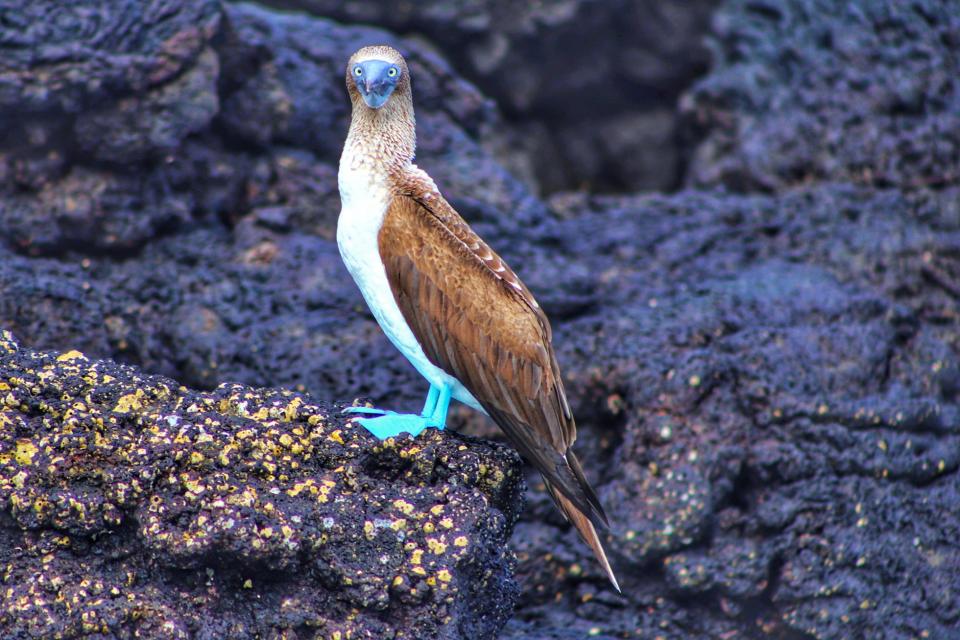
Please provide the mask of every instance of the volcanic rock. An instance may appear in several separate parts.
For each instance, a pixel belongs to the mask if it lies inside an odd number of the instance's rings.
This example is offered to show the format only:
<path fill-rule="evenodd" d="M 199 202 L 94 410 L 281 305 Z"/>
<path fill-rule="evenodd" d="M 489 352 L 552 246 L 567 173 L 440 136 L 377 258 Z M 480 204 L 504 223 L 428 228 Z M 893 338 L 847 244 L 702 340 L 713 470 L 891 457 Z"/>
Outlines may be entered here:
<path fill-rule="evenodd" d="M 144 375 L 133 367 L 89 359 L 80 352 L 39 352 L 20 347 L 7 331 L 0 338 L 0 552 L 5 570 L 0 608 L 3 637 L 99 637 L 184 638 L 337 636 L 360 638 L 492 638 L 509 615 L 518 590 L 511 576 L 513 558 L 505 545 L 522 502 L 518 456 L 510 449 L 433 430 L 417 439 L 406 436 L 381 442 L 340 414 L 341 406 L 315 404 L 303 394 L 223 383 L 214 392 L 194 392 L 164 377 Z"/>

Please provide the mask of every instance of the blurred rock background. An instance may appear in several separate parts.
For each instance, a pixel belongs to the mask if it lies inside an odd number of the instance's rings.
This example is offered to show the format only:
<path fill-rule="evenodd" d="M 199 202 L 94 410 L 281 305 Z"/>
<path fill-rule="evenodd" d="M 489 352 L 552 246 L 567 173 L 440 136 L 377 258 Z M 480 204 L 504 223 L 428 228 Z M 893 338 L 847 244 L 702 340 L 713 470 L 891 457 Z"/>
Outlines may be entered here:
<path fill-rule="evenodd" d="M 461 74 L 495 102 L 503 117 L 495 130 L 481 140 L 502 163 L 539 195 L 574 189 L 601 191 L 672 190 L 681 183 L 686 163 L 685 149 L 675 107 L 679 95 L 706 69 L 709 60 L 704 38 L 716 0 L 686 2 L 566 0 L 530 3 L 501 0 L 457 3 L 440 0 L 414 3 L 344 2 L 333 0 L 270 0 L 270 6 L 300 9 L 344 22 L 374 24 L 415 39 L 440 52 Z"/>
<path fill-rule="evenodd" d="M 341 74 L 349 53 L 366 43 L 387 42 L 406 52 L 414 79 L 419 131 L 418 163 L 431 173 L 457 209 L 521 274 L 548 312 L 581 432 L 577 448 L 613 520 L 608 542 L 625 596 L 610 594 L 599 571 L 530 475 L 526 507 L 513 535 L 521 597 L 500 638 L 949 638 L 960 625 L 960 473 L 960 73 L 960 3 L 952 1 L 727 0 L 723 2 L 489 1 L 394 3 L 281 0 L 255 4 L 194 0 L 113 1 L 80 7 L 56 2 L 0 3 L 0 322 L 28 347 L 83 350 L 208 390 L 225 381 L 294 389 L 331 402 L 364 396 L 389 406 L 414 407 L 424 385 L 383 338 L 340 263 L 333 237 L 338 210 L 336 166 L 349 115 Z M 495 430 L 463 409 L 455 419 L 466 431 L 496 438 Z M 263 632 L 311 638 L 307 630 L 271 628 Z"/>

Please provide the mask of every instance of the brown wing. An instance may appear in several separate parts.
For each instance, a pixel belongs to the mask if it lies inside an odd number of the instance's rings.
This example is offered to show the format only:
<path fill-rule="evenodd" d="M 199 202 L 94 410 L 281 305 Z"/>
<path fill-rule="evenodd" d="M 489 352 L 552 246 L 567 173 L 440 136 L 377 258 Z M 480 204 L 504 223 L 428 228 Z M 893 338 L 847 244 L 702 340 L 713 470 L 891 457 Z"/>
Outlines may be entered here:
<path fill-rule="evenodd" d="M 575 425 L 562 385 L 552 345 L 549 323 L 530 293 L 503 261 L 478 237 L 443 198 L 434 192 L 428 201 L 405 195 L 394 195 L 380 232 L 379 248 L 393 293 L 405 318 L 431 362 L 459 380 L 469 390 L 508 437 L 512 444 L 542 473 L 550 486 L 593 522 L 606 527 L 606 517 L 597 498 L 569 450 L 575 438 Z"/>

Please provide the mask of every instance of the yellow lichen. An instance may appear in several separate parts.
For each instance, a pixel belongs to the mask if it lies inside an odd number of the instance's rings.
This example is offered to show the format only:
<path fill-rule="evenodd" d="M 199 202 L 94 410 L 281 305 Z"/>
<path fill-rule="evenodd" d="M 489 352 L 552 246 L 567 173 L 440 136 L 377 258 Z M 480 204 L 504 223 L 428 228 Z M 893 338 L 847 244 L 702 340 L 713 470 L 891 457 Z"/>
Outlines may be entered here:
<path fill-rule="evenodd" d="M 120 397 L 113 411 L 117 413 L 128 413 L 142 408 L 143 390 L 137 389 L 135 393 L 131 393 Z"/>
<path fill-rule="evenodd" d="M 393 502 L 393 506 L 404 514 L 409 516 L 414 510 L 414 506 L 408 502 L 402 499 L 398 499 Z"/>
<path fill-rule="evenodd" d="M 32 464 L 33 458 L 39 450 L 31 441 L 22 439 L 17 441 L 17 442 L 14 454 L 14 458 L 20 465 L 25 466 Z"/>

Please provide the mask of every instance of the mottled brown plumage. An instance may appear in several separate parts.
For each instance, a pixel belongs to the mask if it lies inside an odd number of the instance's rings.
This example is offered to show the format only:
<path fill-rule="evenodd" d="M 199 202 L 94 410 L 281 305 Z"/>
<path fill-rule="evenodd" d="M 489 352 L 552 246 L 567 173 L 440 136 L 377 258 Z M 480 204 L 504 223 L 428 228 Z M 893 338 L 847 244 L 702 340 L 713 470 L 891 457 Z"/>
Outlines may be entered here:
<path fill-rule="evenodd" d="M 401 55 L 386 47 L 361 49 L 350 63 L 373 56 L 404 66 L 404 78 L 386 104 L 377 110 L 365 106 L 348 73 L 347 83 L 355 109 L 346 147 L 359 145 L 349 157 L 371 171 L 372 184 L 383 178 L 390 198 L 378 237 L 379 251 L 396 304 L 430 362 L 460 381 L 506 434 L 509 440 L 542 474 L 553 499 L 594 552 L 613 584 L 617 584 L 594 527 L 607 525 L 605 513 L 571 448 L 576 438 L 576 428 L 553 349 L 550 323 L 531 293 L 504 261 L 479 237 L 440 194 L 430 177 L 412 163 L 415 135 L 409 79 Z"/>

